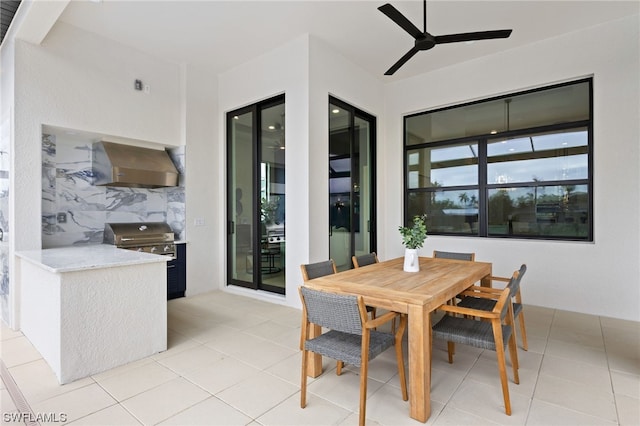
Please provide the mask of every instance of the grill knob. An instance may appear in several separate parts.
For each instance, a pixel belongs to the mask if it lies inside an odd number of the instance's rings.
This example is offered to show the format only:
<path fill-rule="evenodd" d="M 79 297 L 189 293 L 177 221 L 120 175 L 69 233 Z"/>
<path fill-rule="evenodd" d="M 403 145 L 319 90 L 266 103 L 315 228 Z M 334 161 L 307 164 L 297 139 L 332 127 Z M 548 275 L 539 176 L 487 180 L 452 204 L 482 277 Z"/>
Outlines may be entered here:
<path fill-rule="evenodd" d="M 151 248 L 150 251 L 152 253 L 156 252 L 157 250 L 157 246 L 156 248 L 155 246 Z"/>
<path fill-rule="evenodd" d="M 165 245 L 164 247 L 164 251 L 167 252 L 170 250 L 170 246 L 169 245 Z"/>
<path fill-rule="evenodd" d="M 139 252 L 142 252 L 144 250 L 141 248 L 137 248 L 138 253 Z"/>

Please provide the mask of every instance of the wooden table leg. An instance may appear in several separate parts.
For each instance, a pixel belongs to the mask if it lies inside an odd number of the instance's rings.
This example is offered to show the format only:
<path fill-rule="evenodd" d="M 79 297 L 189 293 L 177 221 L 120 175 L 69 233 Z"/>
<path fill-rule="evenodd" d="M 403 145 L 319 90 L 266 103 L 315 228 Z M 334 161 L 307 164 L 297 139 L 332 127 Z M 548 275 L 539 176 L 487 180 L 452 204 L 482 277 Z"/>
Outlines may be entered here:
<path fill-rule="evenodd" d="M 308 352 L 307 375 L 314 378 L 320 376 L 322 373 L 322 356 L 318 354 L 312 352 Z M 321 335 L 321 327 L 317 325 L 313 324 L 311 325 L 310 336 L 312 338 Z"/>
<path fill-rule="evenodd" d="M 492 287 L 492 285 L 491 274 L 488 275 L 481 279 L 481 283 L 480 281 L 482 287 Z"/>
<path fill-rule="evenodd" d="M 408 310 L 408 325 L 409 333 L 408 337 L 409 379 L 409 389 L 410 417 L 421 422 L 426 422 L 430 415 L 430 395 L 431 373 L 430 369 L 431 345 L 431 322 L 429 312 L 422 306 L 410 306 Z"/>

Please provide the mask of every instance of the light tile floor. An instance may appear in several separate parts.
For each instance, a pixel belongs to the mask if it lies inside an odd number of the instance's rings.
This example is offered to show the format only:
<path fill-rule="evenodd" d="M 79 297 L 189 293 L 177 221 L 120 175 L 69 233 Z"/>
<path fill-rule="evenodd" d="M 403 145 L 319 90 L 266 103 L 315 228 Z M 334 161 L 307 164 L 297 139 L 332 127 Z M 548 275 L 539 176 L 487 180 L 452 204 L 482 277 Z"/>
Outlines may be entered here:
<path fill-rule="evenodd" d="M 169 301 L 169 348 L 166 352 L 62 386 L 58 384 L 52 371 L 24 336 L 3 326 L 1 356 L 6 367 L 34 413 L 63 413 L 67 422 L 74 425 L 357 425 L 359 382 L 357 369 L 348 368 L 340 378 L 334 374 L 335 361 L 324 359 L 325 373 L 317 379 L 310 379 L 307 409 L 299 408 L 300 354 L 299 350 L 300 310 L 223 292 L 212 293 Z M 445 342 L 435 341 L 432 377 L 432 413 L 427 425 L 640 425 L 640 324 L 632 322 L 536 307 L 528 305 L 525 310 L 530 351 L 519 350 L 520 385 L 510 384 L 513 416 L 505 416 L 494 352 L 458 346 L 454 362 L 448 365 Z M 371 362 L 368 390 L 367 425 L 420 425 L 408 416 L 408 403 L 401 399 L 393 350 L 388 351 Z M 4 385 L 0 389 L 3 425 L 12 424 L 6 414 L 17 410 Z"/>

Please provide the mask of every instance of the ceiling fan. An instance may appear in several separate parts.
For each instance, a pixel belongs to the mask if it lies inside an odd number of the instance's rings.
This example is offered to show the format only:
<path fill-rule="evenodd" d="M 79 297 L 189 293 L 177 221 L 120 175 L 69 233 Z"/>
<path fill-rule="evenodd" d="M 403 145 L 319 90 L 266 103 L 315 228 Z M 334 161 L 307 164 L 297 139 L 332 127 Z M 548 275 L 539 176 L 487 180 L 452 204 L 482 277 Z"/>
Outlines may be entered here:
<path fill-rule="evenodd" d="M 426 0 L 424 0 L 423 21 L 423 25 L 424 31 L 421 31 L 394 7 L 388 3 L 381 6 L 378 9 L 398 25 L 415 38 L 415 45 L 386 72 L 385 75 L 392 75 L 403 65 L 417 53 L 422 50 L 428 50 L 439 44 L 492 39 L 503 38 L 508 38 L 513 30 L 510 29 L 452 34 L 439 36 L 434 36 L 427 32 L 426 27 Z"/>

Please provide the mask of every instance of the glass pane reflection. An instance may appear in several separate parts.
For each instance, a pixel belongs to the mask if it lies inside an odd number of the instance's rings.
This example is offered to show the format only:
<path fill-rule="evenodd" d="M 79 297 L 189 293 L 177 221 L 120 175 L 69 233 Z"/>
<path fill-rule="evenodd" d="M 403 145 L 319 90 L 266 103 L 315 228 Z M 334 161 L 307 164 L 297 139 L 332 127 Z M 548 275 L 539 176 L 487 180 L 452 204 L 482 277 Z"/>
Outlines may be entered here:
<path fill-rule="evenodd" d="M 459 145 L 440 148 L 424 148 L 407 152 L 408 175 L 408 188 L 412 189 L 434 187 L 451 186 L 474 185 L 478 183 L 478 145 L 466 143 Z"/>
<path fill-rule="evenodd" d="M 519 182 L 534 182 L 584 179 L 588 178 L 588 139 L 586 130 L 561 132 L 510 139 L 498 140 L 487 145 L 487 178 L 489 184 L 499 184 Z"/>
<path fill-rule="evenodd" d="M 564 186 L 538 186 L 514 188 L 503 188 L 490 190 L 488 201 L 489 223 L 489 235 L 497 236 L 502 235 L 558 237 L 582 239 L 588 235 L 588 226 L 589 198 L 587 185 L 568 185 Z"/>
<path fill-rule="evenodd" d="M 455 191 L 415 192 L 409 193 L 408 202 L 408 218 L 417 215 L 427 214 L 427 229 L 433 232 L 467 234 L 472 234 L 477 235 L 478 231 L 478 190 L 459 190 Z"/>

